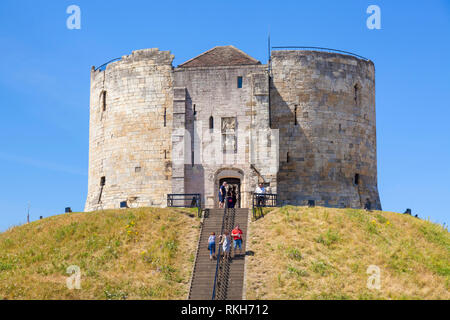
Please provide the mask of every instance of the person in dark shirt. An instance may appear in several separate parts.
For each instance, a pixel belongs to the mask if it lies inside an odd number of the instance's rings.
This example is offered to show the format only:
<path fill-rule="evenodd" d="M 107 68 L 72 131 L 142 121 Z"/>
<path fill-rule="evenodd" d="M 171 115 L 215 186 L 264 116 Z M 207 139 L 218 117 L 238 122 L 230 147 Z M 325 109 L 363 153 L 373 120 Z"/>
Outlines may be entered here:
<path fill-rule="evenodd" d="M 224 206 L 226 198 L 227 190 L 226 191 L 227 182 L 223 182 L 219 189 L 219 208 L 224 208 Z"/>

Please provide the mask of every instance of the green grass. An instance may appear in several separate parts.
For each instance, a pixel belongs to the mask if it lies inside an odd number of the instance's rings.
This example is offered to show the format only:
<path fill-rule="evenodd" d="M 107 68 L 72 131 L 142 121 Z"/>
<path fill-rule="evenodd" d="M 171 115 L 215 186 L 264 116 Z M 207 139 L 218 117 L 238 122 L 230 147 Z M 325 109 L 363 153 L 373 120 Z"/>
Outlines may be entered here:
<path fill-rule="evenodd" d="M 273 209 L 261 219 L 252 222 L 249 238 L 250 249 L 255 253 L 247 258 L 246 295 L 248 299 L 388 299 L 450 299 L 450 236 L 447 229 L 427 221 L 398 213 L 350 209 L 312 208 L 288 206 L 280 208 Z M 367 289 L 368 273 L 366 273 L 370 264 L 380 267 L 381 290 Z"/>
<path fill-rule="evenodd" d="M 200 222 L 190 209 L 173 209 L 143 208 L 141 209 L 113 210 L 88 213 L 74 213 L 56 216 L 11 229 L 0 235 L 0 299 L 186 299 L 193 263 L 192 254 L 196 249 Z M 66 286 L 67 268 L 72 265 L 80 266 L 81 272 L 81 290 L 69 290 Z"/>

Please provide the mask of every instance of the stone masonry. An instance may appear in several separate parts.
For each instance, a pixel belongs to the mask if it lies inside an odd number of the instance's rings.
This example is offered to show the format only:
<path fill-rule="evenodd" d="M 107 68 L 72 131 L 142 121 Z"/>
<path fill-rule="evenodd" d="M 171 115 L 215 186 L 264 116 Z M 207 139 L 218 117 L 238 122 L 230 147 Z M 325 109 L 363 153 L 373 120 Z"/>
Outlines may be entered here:
<path fill-rule="evenodd" d="M 375 99 L 375 71 L 373 63 L 353 56 L 326 52 L 308 51 L 273 51 L 269 64 L 265 65 L 232 46 L 214 48 L 174 68 L 170 52 L 153 49 L 138 50 L 98 70 L 92 69 L 91 76 L 89 177 L 86 211 L 119 207 L 125 200 L 128 206 L 165 206 L 168 193 L 200 193 L 205 207 L 216 207 L 219 182 L 230 178 L 240 182 L 241 207 L 251 207 L 251 195 L 258 182 L 263 182 L 273 193 L 277 193 L 281 204 L 305 205 L 310 200 L 314 200 L 317 205 L 360 208 L 369 198 L 374 208 L 381 209 L 377 186 Z"/>

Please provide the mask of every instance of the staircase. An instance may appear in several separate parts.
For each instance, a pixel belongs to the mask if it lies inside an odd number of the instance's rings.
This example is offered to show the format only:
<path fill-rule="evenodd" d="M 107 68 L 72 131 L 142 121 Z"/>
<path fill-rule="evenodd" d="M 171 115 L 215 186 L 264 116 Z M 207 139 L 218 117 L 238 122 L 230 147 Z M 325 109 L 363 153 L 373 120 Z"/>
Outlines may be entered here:
<path fill-rule="evenodd" d="M 192 278 L 189 296 L 189 300 L 211 300 L 214 287 L 214 282 L 216 271 L 217 259 L 209 260 L 208 239 L 211 232 L 216 232 L 216 253 L 219 253 L 218 243 L 222 228 L 224 213 L 224 209 L 211 209 L 208 217 L 204 220 L 197 251 L 197 255 Z M 225 228 L 230 232 L 237 223 L 243 232 L 243 255 L 234 256 L 233 245 L 231 255 L 232 259 L 226 262 L 221 261 L 218 276 L 216 290 L 216 299 L 238 300 L 242 299 L 244 280 L 245 252 L 245 245 L 247 234 L 247 229 L 249 209 L 228 209 Z"/>

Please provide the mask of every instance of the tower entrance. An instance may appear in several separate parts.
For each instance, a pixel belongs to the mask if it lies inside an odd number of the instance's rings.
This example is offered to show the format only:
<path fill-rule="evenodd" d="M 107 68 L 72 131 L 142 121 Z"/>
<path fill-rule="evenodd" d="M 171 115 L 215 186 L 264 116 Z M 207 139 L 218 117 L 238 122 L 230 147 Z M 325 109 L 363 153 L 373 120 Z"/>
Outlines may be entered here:
<path fill-rule="evenodd" d="M 224 183 L 222 182 L 227 182 L 227 193 L 232 195 L 234 200 L 235 200 L 235 208 L 241 208 L 241 179 L 237 178 L 233 178 L 231 177 L 229 178 L 221 178 L 219 181 L 219 186 L 220 186 Z"/>

